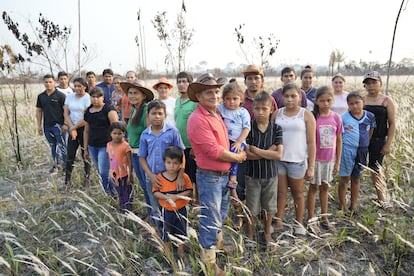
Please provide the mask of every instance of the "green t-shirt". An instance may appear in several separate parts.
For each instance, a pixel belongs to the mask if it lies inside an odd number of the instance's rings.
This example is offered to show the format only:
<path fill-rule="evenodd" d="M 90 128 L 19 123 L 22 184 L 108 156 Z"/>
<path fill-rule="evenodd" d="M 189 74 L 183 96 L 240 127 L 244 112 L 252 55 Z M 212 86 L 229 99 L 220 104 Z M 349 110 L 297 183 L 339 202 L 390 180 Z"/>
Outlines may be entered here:
<path fill-rule="evenodd" d="M 187 98 L 182 104 L 181 101 L 181 96 L 179 96 L 176 101 L 176 103 L 174 113 L 175 120 L 176 124 L 176 128 L 178 129 L 185 147 L 187 148 L 191 148 L 191 144 L 190 143 L 187 134 L 187 124 L 189 117 L 193 111 L 194 111 L 197 106 L 197 103 L 192 101 L 191 100 Z"/>
<path fill-rule="evenodd" d="M 134 114 L 135 107 L 131 107 L 130 114 L 130 118 L 128 122 L 127 128 L 128 138 L 129 145 L 133 148 L 138 148 L 140 143 L 140 138 L 142 133 L 146 128 L 146 126 L 147 104 L 145 104 L 142 115 L 139 121 L 139 124 L 134 126 L 131 125 L 132 118 L 133 112 Z"/>

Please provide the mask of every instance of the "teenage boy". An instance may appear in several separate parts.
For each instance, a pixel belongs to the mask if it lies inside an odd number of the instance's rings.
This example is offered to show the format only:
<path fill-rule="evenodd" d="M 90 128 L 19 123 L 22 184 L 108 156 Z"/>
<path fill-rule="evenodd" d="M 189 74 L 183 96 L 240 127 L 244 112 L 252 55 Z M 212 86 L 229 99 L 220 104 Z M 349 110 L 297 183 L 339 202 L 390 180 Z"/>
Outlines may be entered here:
<path fill-rule="evenodd" d="M 66 96 L 70 94 L 74 93 L 74 92 L 73 88 L 69 86 L 69 77 L 67 73 L 63 71 L 59 71 L 61 72 L 58 72 L 58 79 L 59 85 L 55 88 L 59 91 L 65 94 Z"/>
<path fill-rule="evenodd" d="M 62 129 L 67 129 L 64 123 L 64 104 L 66 96 L 55 88 L 55 82 L 52 75 L 45 75 L 43 79 L 44 83 L 45 91 L 38 95 L 37 99 L 36 108 L 37 129 L 39 136 L 44 134 L 51 148 L 51 153 L 53 161 L 53 165 L 49 172 L 54 172 L 59 164 L 64 165 L 66 161 L 66 133 Z"/>
<path fill-rule="evenodd" d="M 138 156 L 140 164 L 146 175 L 146 186 L 152 209 L 152 214 L 153 220 L 161 235 L 162 224 L 160 220 L 160 207 L 158 202 L 150 191 L 154 188 L 161 188 L 161 183 L 160 179 L 157 175 L 165 170 L 165 166 L 163 159 L 166 148 L 173 146 L 179 147 L 180 149 L 184 150 L 184 146 L 179 133 L 176 128 L 164 123 L 166 118 L 166 107 L 164 103 L 159 100 L 153 100 L 148 104 L 147 113 L 147 118 L 149 125 L 141 134 Z M 179 185 L 183 185 L 183 170 L 181 170 L 178 177 Z"/>
<path fill-rule="evenodd" d="M 283 84 L 283 86 L 274 91 L 271 95 L 276 101 L 277 105 L 279 108 L 284 107 L 283 98 L 283 93 L 282 95 L 283 87 L 287 84 L 296 81 L 297 77 L 295 70 L 291 67 L 284 67 L 281 72 L 281 80 Z M 306 94 L 302 89 L 301 91 L 302 95 L 301 100 L 301 106 L 305 108 L 307 107 L 307 99 Z"/>
<path fill-rule="evenodd" d="M 115 87 L 113 83 L 113 78 L 114 74 L 112 70 L 113 69 L 106 68 L 108 69 L 104 69 L 102 74 L 103 76 L 103 81 L 100 83 L 96 85 L 96 86 L 101 88 L 104 92 L 104 103 L 109 104 L 111 104 L 111 100 L 113 91 L 115 91 Z"/>
<path fill-rule="evenodd" d="M 270 233 L 272 218 L 277 210 L 277 189 L 278 181 L 276 160 L 280 160 L 283 154 L 282 135 L 282 128 L 269 119 L 273 110 L 271 96 L 265 92 L 261 92 L 254 98 L 253 111 L 256 119 L 252 123 L 252 127 L 247 139 L 247 145 L 246 150 L 248 162 L 246 177 L 246 204 L 250 212 L 250 218 L 247 222 L 246 230 L 248 239 L 253 242 L 253 229 L 255 217 L 263 212 L 264 236 L 266 242 L 269 246 L 272 238 Z"/>

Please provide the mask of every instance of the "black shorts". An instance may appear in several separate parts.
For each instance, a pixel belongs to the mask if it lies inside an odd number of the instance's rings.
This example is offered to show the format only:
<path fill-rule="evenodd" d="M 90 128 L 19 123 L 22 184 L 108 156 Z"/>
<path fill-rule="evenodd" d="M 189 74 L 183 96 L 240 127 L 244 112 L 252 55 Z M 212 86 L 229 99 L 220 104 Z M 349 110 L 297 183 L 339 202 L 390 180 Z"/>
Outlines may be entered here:
<path fill-rule="evenodd" d="M 163 227 L 162 234 L 162 239 L 165 243 L 169 240 L 168 235 L 169 234 L 176 236 L 178 237 L 176 238 L 183 239 L 180 237 L 176 235 L 187 236 L 187 228 L 188 224 L 187 213 L 187 209 L 188 208 L 184 207 L 180 209 L 175 211 L 171 211 L 167 210 L 164 208 L 162 208 Z"/>

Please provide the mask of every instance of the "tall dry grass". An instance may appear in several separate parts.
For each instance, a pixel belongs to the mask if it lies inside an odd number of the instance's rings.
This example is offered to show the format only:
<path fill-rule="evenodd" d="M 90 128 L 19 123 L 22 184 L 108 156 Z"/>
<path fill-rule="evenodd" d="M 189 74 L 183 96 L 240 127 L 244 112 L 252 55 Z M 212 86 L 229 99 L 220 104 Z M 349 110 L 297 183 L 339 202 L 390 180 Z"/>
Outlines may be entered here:
<path fill-rule="evenodd" d="M 51 162 L 48 146 L 44 137 L 37 137 L 34 105 L 36 93 L 34 91 L 31 103 L 19 102 L 19 122 L 22 138 L 23 170 L 14 164 L 7 131 L 0 130 L 0 188 L 0 258 L 0 274 L 7 275 L 162 275 L 166 274 L 197 275 L 202 271 L 195 231 L 198 227 L 197 210 L 191 210 L 189 218 L 192 234 L 185 242 L 189 260 L 187 264 L 180 262 L 174 253 L 164 246 L 153 228 L 143 220 L 146 212 L 143 197 L 137 186 L 133 188 L 137 196 L 132 213 L 120 214 L 117 210 L 117 203 L 106 196 L 98 185 L 98 176 L 94 174 L 94 184 L 87 189 L 80 186 L 68 191 L 63 190 L 63 176 L 61 172 L 51 174 L 47 172 Z M 331 218 L 336 224 L 337 233 L 324 232 L 320 237 L 309 235 L 305 238 L 296 238 L 291 233 L 292 212 L 287 212 L 286 231 L 274 235 L 275 244 L 273 250 L 268 250 L 259 245 L 255 250 L 245 249 L 243 231 L 235 231 L 229 218 L 224 230 L 226 242 L 234 246 L 235 250 L 231 255 L 219 254 L 218 262 L 231 275 L 295 275 L 299 274 L 314 275 L 353 275 L 357 274 L 384 275 L 409 275 L 414 270 L 413 257 L 414 218 L 413 147 L 414 100 L 410 95 L 414 88 L 414 82 L 400 81 L 392 83 L 390 93 L 398 104 L 398 129 L 392 153 L 386 160 L 384 168 L 389 197 L 395 205 L 392 212 L 384 211 L 375 204 L 375 190 L 369 180 L 368 173 L 364 174 L 360 198 L 360 211 L 357 216 L 349 217 L 337 210 L 335 186 L 331 188 L 329 210 Z M 348 90 L 361 88 L 359 79 L 353 82 L 351 78 L 348 82 Z M 81 182 L 81 165 L 75 167 L 73 178 Z M 328 79 L 323 83 L 318 78 L 318 85 L 329 84 Z M 287 208 L 293 209 L 293 204 L 289 203 Z M 4 114 L 0 111 L 1 121 Z"/>

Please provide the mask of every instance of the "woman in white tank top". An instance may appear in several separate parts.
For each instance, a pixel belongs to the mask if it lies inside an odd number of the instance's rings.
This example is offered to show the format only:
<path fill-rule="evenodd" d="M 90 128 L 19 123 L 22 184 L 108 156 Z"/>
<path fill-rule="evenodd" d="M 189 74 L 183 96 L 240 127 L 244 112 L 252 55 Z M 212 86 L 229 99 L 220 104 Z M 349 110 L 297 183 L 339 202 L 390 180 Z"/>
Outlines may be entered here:
<path fill-rule="evenodd" d="M 294 228 L 294 234 L 299 235 L 306 235 L 305 229 L 302 225 L 305 207 L 304 192 L 304 181 L 313 179 L 316 149 L 315 136 L 315 119 L 311 112 L 300 106 L 301 100 L 301 90 L 293 83 L 289 83 L 283 89 L 283 99 L 285 107 L 280 109 L 276 117 L 276 123 L 282 127 L 284 152 L 281 160 L 277 161 L 278 169 L 278 173 L 277 220 L 275 227 L 276 230 L 281 230 L 283 227 L 284 210 L 286 205 L 288 187 L 290 187 L 295 207 L 296 221 L 297 223 Z"/>

